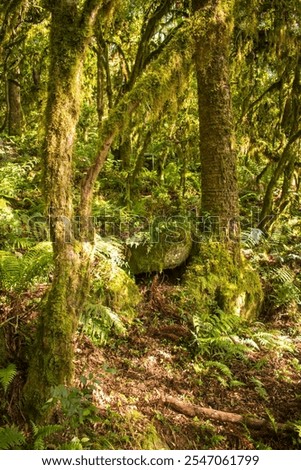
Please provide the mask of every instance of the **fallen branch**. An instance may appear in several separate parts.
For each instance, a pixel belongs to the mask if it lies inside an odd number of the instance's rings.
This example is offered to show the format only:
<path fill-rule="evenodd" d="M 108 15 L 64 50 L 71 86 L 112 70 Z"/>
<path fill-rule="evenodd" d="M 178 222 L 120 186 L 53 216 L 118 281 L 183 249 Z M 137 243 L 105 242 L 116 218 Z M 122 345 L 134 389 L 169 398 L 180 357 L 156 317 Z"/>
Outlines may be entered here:
<path fill-rule="evenodd" d="M 189 417 L 196 417 L 205 418 L 203 417 L 222 422 L 228 422 L 236 424 L 242 424 L 253 429 L 268 429 L 275 432 L 279 431 L 284 432 L 291 431 L 295 431 L 294 425 L 290 423 L 273 423 L 272 421 L 240 415 L 241 414 L 227 412 L 198 406 L 193 404 L 183 402 L 173 397 L 166 397 L 164 404 L 174 410 Z"/>

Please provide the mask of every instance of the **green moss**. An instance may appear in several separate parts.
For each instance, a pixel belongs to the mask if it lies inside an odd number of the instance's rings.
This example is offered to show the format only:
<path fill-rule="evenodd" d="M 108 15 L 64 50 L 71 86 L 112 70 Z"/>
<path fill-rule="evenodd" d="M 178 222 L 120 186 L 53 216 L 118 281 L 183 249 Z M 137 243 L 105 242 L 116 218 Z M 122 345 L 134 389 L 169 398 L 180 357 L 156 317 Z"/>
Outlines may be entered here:
<path fill-rule="evenodd" d="M 260 280 L 258 275 L 248 264 L 244 259 L 240 265 L 235 264 L 232 256 L 228 249 L 221 243 L 208 241 L 202 243 L 199 254 L 194 259 L 186 271 L 183 282 L 184 284 L 184 295 L 186 307 L 195 314 L 205 315 L 217 313 L 218 310 L 228 314 L 233 314 L 241 316 L 245 318 L 254 318 L 258 314 L 262 300 L 263 295 Z"/>
<path fill-rule="evenodd" d="M 104 297 L 103 301 L 105 305 L 118 314 L 121 318 L 123 320 L 131 321 L 136 315 L 136 308 L 141 300 L 141 296 L 139 290 L 134 281 L 124 270 L 110 260 L 103 260 L 100 270 L 101 274 L 101 289 Z"/>
<path fill-rule="evenodd" d="M 192 248 L 192 242 L 190 232 L 181 230 L 178 234 L 172 231 L 160 234 L 159 239 L 155 240 L 147 240 L 143 243 L 131 246 L 128 250 L 128 260 L 131 271 L 134 274 L 156 272 L 161 272 L 166 269 L 173 269 L 182 264 L 187 260 Z M 168 237 L 168 233 L 173 237 L 175 238 Z"/>
<path fill-rule="evenodd" d="M 108 415 L 106 422 L 106 444 L 107 448 L 124 448 L 124 447 L 136 450 L 151 450 L 168 449 L 168 447 L 164 440 L 160 435 L 155 426 L 145 415 L 135 409 L 133 409 L 123 414 L 112 412 Z M 103 442 L 100 448 L 103 448 Z"/>

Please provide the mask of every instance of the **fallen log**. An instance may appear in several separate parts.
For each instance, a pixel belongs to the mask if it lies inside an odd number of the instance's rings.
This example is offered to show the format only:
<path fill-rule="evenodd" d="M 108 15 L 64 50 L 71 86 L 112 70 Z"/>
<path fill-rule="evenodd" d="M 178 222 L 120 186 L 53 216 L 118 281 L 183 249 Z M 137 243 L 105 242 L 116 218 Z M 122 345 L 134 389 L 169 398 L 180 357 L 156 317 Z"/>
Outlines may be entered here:
<path fill-rule="evenodd" d="M 204 407 L 181 401 L 173 397 L 170 396 L 165 398 L 164 404 L 175 411 L 190 417 L 208 418 L 214 420 L 222 422 L 229 422 L 235 424 L 240 424 L 245 425 L 250 428 L 258 430 L 267 429 L 271 431 L 291 432 L 296 430 L 292 423 L 276 423 L 269 420 L 242 415 L 235 413 L 227 412 Z"/>

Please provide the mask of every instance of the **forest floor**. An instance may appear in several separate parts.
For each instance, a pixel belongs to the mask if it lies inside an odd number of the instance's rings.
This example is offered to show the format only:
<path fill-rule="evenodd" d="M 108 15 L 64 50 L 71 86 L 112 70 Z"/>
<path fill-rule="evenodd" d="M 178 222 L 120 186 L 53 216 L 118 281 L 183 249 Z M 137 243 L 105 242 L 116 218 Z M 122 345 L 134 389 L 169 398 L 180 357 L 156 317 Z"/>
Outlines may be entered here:
<path fill-rule="evenodd" d="M 98 348 L 85 336 L 79 336 L 77 344 L 76 361 L 77 377 L 84 376 L 99 377 L 99 383 L 94 384 L 94 401 L 103 419 L 93 425 L 98 436 L 102 436 L 104 448 L 137 449 L 299 449 L 301 441 L 297 433 L 276 431 L 275 423 L 295 422 L 300 419 L 301 399 L 301 330 L 288 315 L 280 315 L 268 324 L 271 331 L 277 330 L 294 347 L 286 349 L 270 348 L 248 353 L 246 360 L 236 357 L 226 364 L 232 375 L 227 377 L 222 373 L 223 365 L 216 362 L 218 368 L 206 367 L 199 367 L 195 356 L 193 336 L 178 311 L 173 309 L 168 297 L 174 286 L 157 280 L 147 287 L 143 286 L 144 301 L 140 308 L 140 314 L 130 327 L 126 337 L 112 338 L 105 347 Z M 167 397 L 172 397 L 184 403 L 264 419 L 272 425 L 254 431 L 241 424 L 210 420 L 206 417 L 190 417 L 176 411 L 166 404 Z"/>

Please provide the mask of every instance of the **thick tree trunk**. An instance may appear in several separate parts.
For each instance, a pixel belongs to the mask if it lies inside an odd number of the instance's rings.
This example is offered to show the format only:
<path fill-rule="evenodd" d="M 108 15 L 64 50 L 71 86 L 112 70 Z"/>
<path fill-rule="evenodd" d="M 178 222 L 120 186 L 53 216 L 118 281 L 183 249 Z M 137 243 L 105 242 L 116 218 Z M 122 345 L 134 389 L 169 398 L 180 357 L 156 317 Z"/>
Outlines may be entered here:
<path fill-rule="evenodd" d="M 36 418 L 41 411 L 41 406 L 49 396 L 51 386 L 70 382 L 73 372 L 73 342 L 79 315 L 85 296 L 89 256 L 84 251 L 84 245 L 73 239 L 72 168 L 72 157 L 76 126 L 79 118 L 81 78 L 83 63 L 89 39 L 90 26 L 94 16 L 91 11 L 88 21 L 84 22 L 77 10 L 76 2 L 60 1 L 53 2 L 50 38 L 50 55 L 51 59 L 49 73 L 48 99 L 46 111 L 46 128 L 44 145 L 45 171 L 45 197 L 49 211 L 50 229 L 53 245 L 55 269 L 51 288 L 43 306 L 38 326 L 35 353 L 30 365 L 28 378 L 24 392 L 27 409 L 30 415 Z"/>
<path fill-rule="evenodd" d="M 234 147 L 234 138 L 229 75 L 229 46 L 231 34 L 232 1 L 208 0 L 193 0 L 195 51 L 195 63 L 197 76 L 198 92 L 201 164 L 202 208 L 203 213 L 210 216 L 212 229 L 219 240 L 238 240 L 239 230 L 238 216 L 239 216 L 237 183 L 236 172 L 236 157 Z"/>

